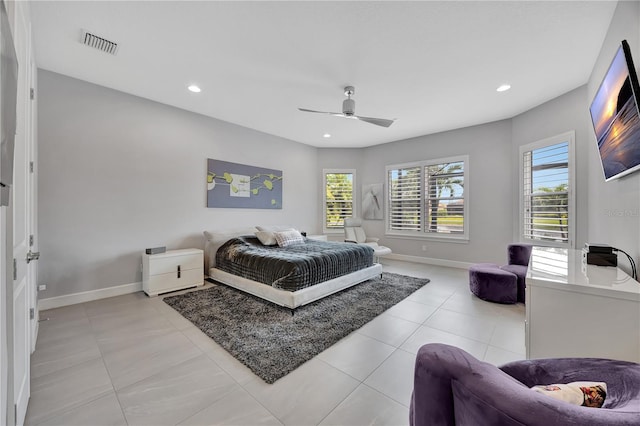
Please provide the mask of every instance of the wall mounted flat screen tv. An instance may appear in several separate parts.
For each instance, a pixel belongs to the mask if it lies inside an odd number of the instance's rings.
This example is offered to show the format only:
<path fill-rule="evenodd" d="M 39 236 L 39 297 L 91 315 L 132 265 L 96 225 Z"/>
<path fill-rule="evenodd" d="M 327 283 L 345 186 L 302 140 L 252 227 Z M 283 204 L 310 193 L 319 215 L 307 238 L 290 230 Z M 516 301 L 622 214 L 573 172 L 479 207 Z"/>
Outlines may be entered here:
<path fill-rule="evenodd" d="M 621 177 L 640 169 L 640 113 L 638 109 L 640 90 L 628 43 L 623 40 L 602 82 L 590 107 L 590 111 L 605 179 L 607 181 Z"/>

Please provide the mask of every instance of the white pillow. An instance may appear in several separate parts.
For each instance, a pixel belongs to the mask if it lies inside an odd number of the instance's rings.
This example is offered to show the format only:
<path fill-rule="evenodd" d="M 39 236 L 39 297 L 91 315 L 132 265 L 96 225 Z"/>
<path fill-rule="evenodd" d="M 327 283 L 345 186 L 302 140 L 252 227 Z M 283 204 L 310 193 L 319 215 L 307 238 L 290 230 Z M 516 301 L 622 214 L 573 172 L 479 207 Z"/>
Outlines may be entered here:
<path fill-rule="evenodd" d="M 277 245 L 277 242 L 275 237 L 274 232 L 266 231 L 256 231 L 255 234 L 262 244 L 266 246 L 270 246 Z"/>
<path fill-rule="evenodd" d="M 563 384 L 539 385 L 531 388 L 532 390 L 562 401 L 577 405 L 601 408 L 606 397 L 607 385 L 603 382 L 571 382 L 573 383 Z"/>
<path fill-rule="evenodd" d="M 279 247 L 285 247 L 296 244 L 304 244 L 305 242 L 304 237 L 296 230 L 287 230 L 289 231 L 274 232 L 275 238 Z"/>
<path fill-rule="evenodd" d="M 277 244 L 274 233 L 277 232 L 290 231 L 295 229 L 289 226 L 271 225 L 273 226 L 256 226 L 257 232 L 255 233 L 256 237 L 260 240 L 263 245 L 271 246 Z M 258 232 L 264 233 L 258 236 Z"/>

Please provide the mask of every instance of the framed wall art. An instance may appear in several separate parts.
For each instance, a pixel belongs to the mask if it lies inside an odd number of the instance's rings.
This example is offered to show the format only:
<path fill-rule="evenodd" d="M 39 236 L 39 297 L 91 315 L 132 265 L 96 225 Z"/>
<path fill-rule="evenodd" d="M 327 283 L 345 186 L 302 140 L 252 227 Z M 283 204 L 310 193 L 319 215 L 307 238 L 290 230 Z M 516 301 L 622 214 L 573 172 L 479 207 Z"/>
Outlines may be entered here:
<path fill-rule="evenodd" d="M 384 216 L 383 205 L 383 186 L 382 182 L 377 184 L 373 184 L 363 185 L 362 190 L 362 204 L 363 218 L 370 220 L 382 220 Z"/>
<path fill-rule="evenodd" d="M 242 208 L 265 209 L 282 209 L 282 171 L 211 159 L 207 159 L 207 208 Z"/>

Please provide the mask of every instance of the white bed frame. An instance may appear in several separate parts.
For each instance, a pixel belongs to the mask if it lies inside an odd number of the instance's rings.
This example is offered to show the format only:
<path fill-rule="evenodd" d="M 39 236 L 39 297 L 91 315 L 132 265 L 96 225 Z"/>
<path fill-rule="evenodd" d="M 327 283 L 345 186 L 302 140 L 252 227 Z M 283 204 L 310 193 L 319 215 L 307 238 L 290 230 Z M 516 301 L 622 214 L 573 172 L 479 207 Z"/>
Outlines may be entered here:
<path fill-rule="evenodd" d="M 216 268 L 209 269 L 209 276 L 214 280 L 287 308 L 294 309 L 298 307 L 315 301 L 342 290 L 358 284 L 374 277 L 379 276 L 382 272 L 382 266 L 376 263 L 372 266 L 364 269 L 299 290 L 295 291 L 280 290 L 263 283 L 258 282 L 234 275 Z"/>
<path fill-rule="evenodd" d="M 256 230 L 252 228 L 244 229 L 205 232 L 206 241 L 205 248 L 205 268 L 210 278 L 214 280 L 287 308 L 294 309 L 365 281 L 382 274 L 382 266 L 377 263 L 370 267 L 339 277 L 296 291 L 290 291 L 277 289 L 266 284 L 243 278 L 215 268 L 215 254 L 220 246 L 229 239 L 242 235 L 252 235 Z"/>

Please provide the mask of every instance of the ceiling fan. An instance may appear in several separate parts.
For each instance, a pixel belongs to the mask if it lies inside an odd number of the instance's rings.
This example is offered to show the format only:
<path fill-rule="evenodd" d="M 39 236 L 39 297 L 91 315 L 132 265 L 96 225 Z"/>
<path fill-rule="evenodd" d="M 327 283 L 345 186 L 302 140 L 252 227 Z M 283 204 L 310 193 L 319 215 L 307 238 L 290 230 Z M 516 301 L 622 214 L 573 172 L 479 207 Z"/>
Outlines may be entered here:
<path fill-rule="evenodd" d="M 327 114 L 339 117 L 354 119 L 384 127 L 388 127 L 392 125 L 395 120 L 360 116 L 355 115 L 355 100 L 351 99 L 351 96 L 355 94 L 355 88 L 352 86 L 346 86 L 344 89 L 344 94 L 348 97 L 343 102 L 342 109 L 342 113 L 318 111 L 302 108 L 297 108 L 303 112 L 309 112 L 314 113 Z"/>

